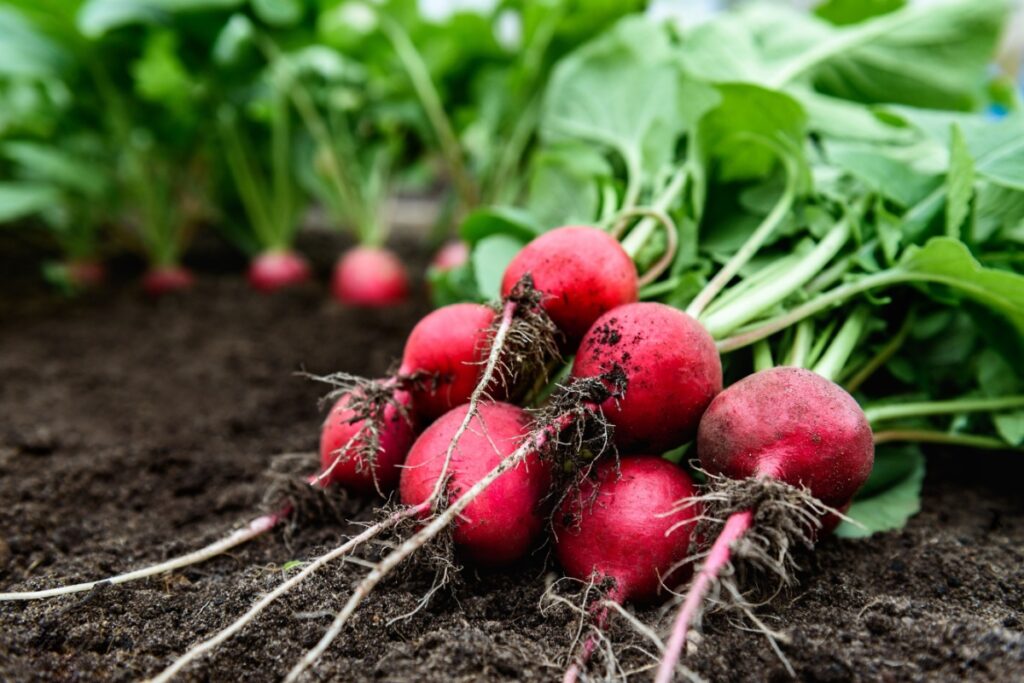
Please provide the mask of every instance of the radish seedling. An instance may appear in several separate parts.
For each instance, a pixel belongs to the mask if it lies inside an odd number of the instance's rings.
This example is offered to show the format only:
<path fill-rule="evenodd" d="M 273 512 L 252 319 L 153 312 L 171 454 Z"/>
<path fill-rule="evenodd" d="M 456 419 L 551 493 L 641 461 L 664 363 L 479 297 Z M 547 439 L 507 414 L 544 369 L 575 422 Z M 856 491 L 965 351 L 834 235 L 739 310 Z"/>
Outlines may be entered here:
<path fill-rule="evenodd" d="M 399 257 L 389 250 L 379 247 L 360 246 L 349 250 L 340 256 L 334 268 L 331 283 L 332 294 L 339 302 L 361 306 L 391 306 L 405 301 L 409 294 L 409 282 L 405 267 Z"/>

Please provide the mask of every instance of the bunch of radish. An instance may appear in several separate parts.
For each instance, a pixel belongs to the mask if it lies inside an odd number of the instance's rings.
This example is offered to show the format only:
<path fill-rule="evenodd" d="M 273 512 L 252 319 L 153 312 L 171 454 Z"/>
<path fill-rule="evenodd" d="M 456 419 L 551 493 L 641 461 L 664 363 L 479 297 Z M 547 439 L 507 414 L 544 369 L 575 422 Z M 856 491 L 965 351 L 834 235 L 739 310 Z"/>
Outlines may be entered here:
<path fill-rule="evenodd" d="M 723 392 L 722 366 L 713 336 L 692 315 L 660 303 L 637 303 L 639 286 L 635 263 L 612 236 L 596 228 L 571 226 L 552 230 L 527 245 L 510 263 L 503 277 L 503 299 L 496 307 L 467 303 L 445 306 L 425 316 L 410 333 L 397 373 L 373 382 L 335 375 L 335 403 L 323 425 L 320 444 L 321 472 L 309 480 L 316 488 L 335 484 L 354 492 L 387 494 L 397 486 L 402 506 L 288 580 L 287 585 L 406 519 L 419 518 L 419 529 L 373 567 L 317 646 L 291 670 L 291 681 L 316 661 L 345 624 L 360 602 L 393 568 L 449 528 L 458 555 L 471 562 L 494 566 L 517 561 L 539 545 L 547 530 L 567 575 L 602 586 L 604 598 L 591 609 L 596 628 L 605 626 L 608 603 L 655 600 L 685 581 L 702 502 L 687 471 L 659 456 L 698 437 L 698 452 L 707 471 L 754 484 L 742 489 L 747 507 L 737 511 L 714 548 L 727 557 L 731 541 L 758 525 L 760 505 L 773 496 L 769 480 L 809 494 L 825 510 L 846 504 L 871 469 L 871 433 L 857 404 L 836 385 L 809 372 L 778 370 L 757 374 Z M 290 512 L 287 504 L 222 541 L 186 557 L 110 579 L 114 584 L 200 561 L 269 530 Z M 190 650 L 156 679 L 163 681 L 243 627 L 285 589 L 284 585 L 225 630 Z M 568 381 L 534 412 L 514 403 L 529 404 L 558 353 L 575 355 Z M 593 635 L 584 643 L 565 678 L 575 680 L 597 643 Z M 92 588 L 92 583 L 41 592 L 4 595 L 5 599 L 39 597 Z M 735 501 L 715 477 L 717 500 Z M 712 580 L 714 567 L 709 559 L 698 579 Z M 797 529 L 806 519 L 804 508 L 794 507 Z M 704 589 L 697 583 L 694 600 L 699 604 Z M 695 607 L 680 618 L 689 625 Z"/>

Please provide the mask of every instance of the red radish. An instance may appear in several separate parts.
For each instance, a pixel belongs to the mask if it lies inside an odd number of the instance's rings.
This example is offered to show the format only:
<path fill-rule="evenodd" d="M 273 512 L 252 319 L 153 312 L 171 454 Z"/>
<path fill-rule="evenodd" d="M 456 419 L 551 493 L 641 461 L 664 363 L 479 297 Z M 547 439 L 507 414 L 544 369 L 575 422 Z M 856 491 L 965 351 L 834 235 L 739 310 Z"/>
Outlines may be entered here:
<path fill-rule="evenodd" d="M 777 367 L 750 375 L 722 392 L 712 403 L 701 421 L 698 437 L 698 454 L 703 467 L 711 474 L 722 474 L 733 479 L 772 477 L 795 486 L 806 486 L 812 495 L 829 507 L 838 508 L 849 502 L 871 472 L 874 452 L 872 433 L 863 411 L 852 396 L 835 383 L 809 370 L 792 367 Z"/>
<path fill-rule="evenodd" d="M 376 491 L 387 493 L 398 484 L 401 466 L 415 437 L 414 427 L 409 416 L 393 403 L 388 403 L 382 408 L 380 417 L 376 421 L 377 436 L 375 454 L 369 463 L 363 451 L 372 444 L 372 437 L 367 432 L 367 420 L 359 418 L 351 405 L 352 394 L 345 394 L 335 403 L 324 422 L 321 433 L 319 449 L 321 461 L 321 472 L 327 475 L 322 483 L 335 483 L 350 491 L 366 494 Z M 398 390 L 393 395 L 398 405 L 409 409 L 411 402 L 410 393 Z"/>
<path fill-rule="evenodd" d="M 468 262 L 470 252 L 468 244 L 461 240 L 452 240 L 441 247 L 437 252 L 431 262 L 430 267 L 439 272 L 445 272 L 461 266 Z"/>
<path fill-rule="evenodd" d="M 615 428 L 615 444 L 625 453 L 661 453 L 681 445 L 694 437 L 701 415 L 722 388 L 722 367 L 713 339 L 697 321 L 682 311 L 660 303 L 636 303 L 622 306 L 606 313 L 595 322 L 581 343 L 573 365 L 572 376 L 580 378 L 613 375 L 619 370 L 625 378 L 624 396 L 608 398 L 602 405 L 604 415 Z"/>
<path fill-rule="evenodd" d="M 506 269 L 502 282 L 502 295 L 507 296 L 526 273 L 532 277 L 534 287 L 544 295 L 541 305 L 565 336 L 567 348 L 575 348 L 592 323 L 607 310 L 638 300 L 637 270 L 631 259 L 612 236 L 597 228 L 582 226 L 568 226 L 555 229 L 534 239 L 515 256 Z"/>
<path fill-rule="evenodd" d="M 686 558 L 692 532 L 700 513 L 697 505 L 680 505 L 680 501 L 692 498 L 695 494 L 693 481 L 682 468 L 656 456 L 635 456 L 622 459 L 618 466 L 610 459 L 597 465 L 596 478 L 584 480 L 578 493 L 566 499 L 555 518 L 556 550 L 559 561 L 569 576 L 582 580 L 612 579 L 615 585 L 607 592 L 607 599 L 619 603 L 628 601 L 649 602 L 660 596 L 663 583 L 671 585 L 674 570 Z M 565 681 L 574 681 L 598 643 L 592 635 L 585 643 L 576 661 L 566 674 Z M 600 608 L 595 611 L 595 626 L 603 628 L 607 618 L 607 608 Z"/>
<path fill-rule="evenodd" d="M 409 289 L 408 277 L 404 266 L 397 256 L 389 250 L 377 247 L 360 246 L 349 250 L 340 257 L 335 266 L 332 278 L 332 293 L 335 298 L 344 303 L 362 306 L 389 306 L 402 302 L 408 297 Z"/>
<path fill-rule="evenodd" d="M 296 252 L 288 250 L 271 250 L 262 253 L 252 260 L 248 272 L 248 281 L 251 286 L 258 291 L 269 292 L 308 281 L 310 277 L 310 268 L 306 259 Z"/>
<path fill-rule="evenodd" d="M 194 283 L 194 275 L 185 267 L 178 265 L 167 265 L 165 266 L 156 266 L 150 269 L 143 277 L 142 285 L 145 292 L 151 296 L 156 297 L 190 288 Z"/>
<path fill-rule="evenodd" d="M 75 259 L 61 265 L 61 269 L 68 283 L 77 288 L 88 289 L 97 287 L 105 281 L 107 276 L 106 269 L 102 262 L 90 259 Z"/>
<path fill-rule="evenodd" d="M 791 367 L 777 367 L 753 374 L 724 390 L 711 404 L 700 423 L 697 445 L 701 464 L 710 474 L 756 482 L 779 481 L 798 493 L 804 487 L 820 504 L 840 510 L 846 506 L 871 473 L 874 457 L 872 432 L 863 410 L 851 396 L 837 384 L 809 370 Z M 734 544 L 756 526 L 758 510 L 771 503 L 763 500 L 757 509 L 741 509 L 731 514 L 714 543 L 681 608 L 656 680 L 665 683 L 672 679 L 682 645 L 708 590 L 723 568 L 729 564 Z M 823 529 L 799 532 L 810 540 L 821 534 Z M 824 527 L 835 526 L 827 514 L 822 516 Z M 803 520 L 795 520 L 797 530 L 804 526 Z"/>
<path fill-rule="evenodd" d="M 482 362 L 486 358 L 490 329 L 497 316 L 492 309 L 482 304 L 460 303 L 442 307 L 425 316 L 414 328 L 407 339 L 399 372 L 404 375 L 427 374 L 428 378 L 413 389 L 413 403 L 416 414 L 430 421 L 455 407 L 468 401 L 480 378 L 483 370 Z"/>
<path fill-rule="evenodd" d="M 518 465 L 501 474 L 493 483 L 466 506 L 454 525 L 454 542 L 467 557 L 480 564 L 493 565 L 507 564 L 523 557 L 539 538 L 545 524 L 541 504 L 550 484 L 550 467 L 533 451 Z M 449 503 L 453 502 L 518 448 L 530 432 L 530 419 L 525 410 L 506 403 L 482 403 L 455 448 L 447 470 Z M 463 405 L 447 413 L 424 431 L 412 446 L 401 475 L 400 493 L 403 504 L 414 507 L 428 500 L 443 470 L 449 446 L 468 411 L 468 405 Z"/>
<path fill-rule="evenodd" d="M 614 579 L 616 586 L 607 597 L 619 601 L 649 602 L 660 596 L 663 582 L 671 586 L 669 572 L 687 556 L 691 532 L 699 512 L 697 506 L 681 508 L 678 501 L 695 496 L 693 481 L 682 468 L 657 456 L 629 456 L 621 459 L 617 468 L 615 460 L 605 460 L 596 467 L 596 478 L 583 480 L 579 492 L 564 501 L 555 520 L 557 557 L 568 575 L 583 581 L 594 576 Z"/>

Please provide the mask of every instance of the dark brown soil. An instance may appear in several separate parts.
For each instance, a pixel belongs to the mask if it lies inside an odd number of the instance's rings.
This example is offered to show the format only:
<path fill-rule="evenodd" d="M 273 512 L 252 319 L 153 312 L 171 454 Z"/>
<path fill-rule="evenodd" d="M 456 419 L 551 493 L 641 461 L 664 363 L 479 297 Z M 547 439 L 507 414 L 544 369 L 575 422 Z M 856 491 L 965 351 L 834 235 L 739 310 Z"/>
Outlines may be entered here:
<path fill-rule="evenodd" d="M 17 275 L 0 299 L 0 590 L 32 588 L 92 578 L 150 563 L 211 541 L 256 513 L 274 454 L 314 449 L 319 425 L 318 387 L 294 371 L 382 374 L 400 352 L 405 334 L 425 307 L 423 302 L 379 313 L 343 310 L 329 302 L 322 285 L 265 297 L 251 292 L 236 274 L 207 269 L 194 292 L 153 304 L 131 287 L 114 288 L 73 302 L 61 301 Z M 759 616 L 789 638 L 783 649 L 801 681 L 893 680 L 1024 681 L 1024 471 L 1019 456 L 960 451 L 931 457 L 923 511 L 906 530 L 861 542 L 827 540 L 804 564 L 800 587 L 758 610 Z M 0 605 L 0 680 L 131 680 L 154 674 L 197 640 L 226 625 L 281 579 L 283 564 L 327 550 L 347 530 L 323 523 L 269 535 L 218 560 L 163 578 L 42 602 Z M 446 681 L 451 680 L 554 680 L 560 677 L 573 635 L 572 615 L 565 608 L 539 609 L 546 582 L 555 576 L 542 551 L 526 564 L 501 573 L 464 572 L 462 581 L 409 620 L 389 624 L 389 619 L 412 610 L 432 579 L 420 571 L 386 584 L 370 599 L 308 680 Z M 325 571 L 181 678 L 190 680 L 276 681 L 322 633 L 362 568 L 352 564 Z M 787 680 L 786 671 L 762 635 L 733 629 L 726 614 L 707 618 L 705 642 L 687 661 L 704 679 L 731 681 Z M 627 670 L 648 665 L 644 641 L 619 622 L 612 634 Z M 343 501 L 351 517 L 369 519 L 373 502 Z M 646 608 L 640 618 L 653 623 L 659 611 Z"/>

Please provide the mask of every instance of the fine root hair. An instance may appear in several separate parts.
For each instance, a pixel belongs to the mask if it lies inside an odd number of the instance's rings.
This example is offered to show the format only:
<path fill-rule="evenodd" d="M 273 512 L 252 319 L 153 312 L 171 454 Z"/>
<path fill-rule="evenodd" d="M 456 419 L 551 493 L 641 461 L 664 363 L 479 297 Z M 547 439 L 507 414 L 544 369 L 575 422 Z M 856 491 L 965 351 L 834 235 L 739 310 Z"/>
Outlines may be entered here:
<path fill-rule="evenodd" d="M 329 492 L 321 487 L 310 485 L 309 472 L 314 471 L 318 461 L 316 453 L 296 453 L 283 455 L 272 459 L 268 468 L 262 475 L 268 481 L 260 509 L 269 514 L 279 513 L 284 509 L 289 510 L 287 532 L 312 524 L 328 522 L 344 525 L 351 507 L 345 491 Z"/>
<path fill-rule="evenodd" d="M 600 407 L 607 399 L 621 396 L 625 388 L 625 374 L 617 367 L 611 372 L 599 377 L 573 378 L 557 387 L 543 407 L 531 411 L 535 423 L 541 429 L 557 423 L 562 427 L 555 431 L 556 436 L 545 443 L 538 455 L 552 463 L 552 489 L 545 502 L 557 511 L 568 497 L 580 494 L 581 484 L 591 473 L 595 465 L 605 456 L 613 456 L 618 467 L 618 452 L 614 445 L 614 426 L 608 421 Z M 600 490 L 595 485 L 590 492 L 587 504 L 592 503 Z"/>

